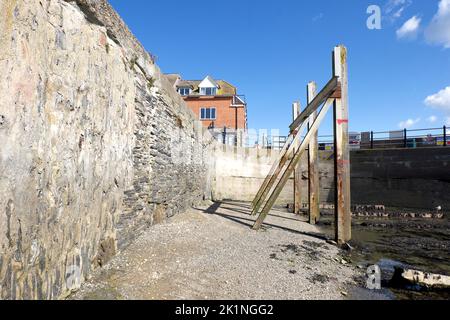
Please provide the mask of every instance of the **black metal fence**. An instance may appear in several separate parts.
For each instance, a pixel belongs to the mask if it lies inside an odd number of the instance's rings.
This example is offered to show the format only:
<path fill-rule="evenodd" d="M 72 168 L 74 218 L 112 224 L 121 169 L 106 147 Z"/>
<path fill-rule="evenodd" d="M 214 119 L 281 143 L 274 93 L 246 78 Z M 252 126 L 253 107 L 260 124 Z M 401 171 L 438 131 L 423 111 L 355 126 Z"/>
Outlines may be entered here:
<path fill-rule="evenodd" d="M 450 141 L 448 138 L 447 126 L 444 126 L 439 128 L 430 128 L 410 130 L 406 129 L 398 131 L 376 132 L 373 131 L 361 133 L 360 149 L 380 149 L 403 148 L 416 148 L 437 147 L 441 146 L 445 147 L 450 146 Z"/>
<path fill-rule="evenodd" d="M 408 130 L 408 129 L 388 131 L 378 132 L 371 131 L 363 132 L 353 132 L 349 133 L 349 145 L 350 149 L 386 149 L 409 148 L 446 147 L 450 147 L 450 137 L 448 127 L 444 126 L 439 128 L 431 128 Z M 334 146 L 333 135 L 323 135 L 319 137 L 319 150 L 333 150 Z M 274 137 L 274 139 L 282 140 L 286 137 Z M 274 143 L 274 146 L 279 146 L 279 143 Z"/>

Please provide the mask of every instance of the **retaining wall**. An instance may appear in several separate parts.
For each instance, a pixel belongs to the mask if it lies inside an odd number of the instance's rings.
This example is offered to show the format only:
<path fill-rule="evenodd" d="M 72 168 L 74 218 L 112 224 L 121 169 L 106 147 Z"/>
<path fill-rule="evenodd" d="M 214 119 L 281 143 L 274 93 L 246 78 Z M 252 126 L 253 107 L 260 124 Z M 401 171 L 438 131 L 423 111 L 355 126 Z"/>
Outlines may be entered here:
<path fill-rule="evenodd" d="M 93 269 L 104 264 L 148 227 L 201 202 L 212 194 L 209 180 L 213 166 L 210 135 L 206 133 L 179 96 L 165 79 L 153 59 L 133 36 L 121 19 L 105 0 L 81 0 L 73 1 L 51 0 L 0 0 L 0 132 L 0 299 L 55 299 L 63 297 L 78 287 Z"/>

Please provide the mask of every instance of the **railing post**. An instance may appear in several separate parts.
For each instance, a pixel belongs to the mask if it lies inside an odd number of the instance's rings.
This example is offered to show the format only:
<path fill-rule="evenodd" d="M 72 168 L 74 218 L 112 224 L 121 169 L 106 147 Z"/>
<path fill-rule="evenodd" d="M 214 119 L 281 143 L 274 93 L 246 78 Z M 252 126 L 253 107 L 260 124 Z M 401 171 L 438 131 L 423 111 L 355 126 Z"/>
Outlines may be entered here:
<path fill-rule="evenodd" d="M 447 128 L 444 124 L 443 131 L 443 146 L 446 147 L 447 145 L 447 135 L 446 130 Z"/>
<path fill-rule="evenodd" d="M 225 125 L 223 132 L 223 143 L 225 146 L 226 142 L 226 127 Z"/>
<path fill-rule="evenodd" d="M 407 148 L 408 147 L 407 140 L 407 129 L 404 129 L 404 148 Z"/>
<path fill-rule="evenodd" d="M 370 142 L 371 149 L 374 149 L 374 133 L 375 132 L 371 131 Z"/>

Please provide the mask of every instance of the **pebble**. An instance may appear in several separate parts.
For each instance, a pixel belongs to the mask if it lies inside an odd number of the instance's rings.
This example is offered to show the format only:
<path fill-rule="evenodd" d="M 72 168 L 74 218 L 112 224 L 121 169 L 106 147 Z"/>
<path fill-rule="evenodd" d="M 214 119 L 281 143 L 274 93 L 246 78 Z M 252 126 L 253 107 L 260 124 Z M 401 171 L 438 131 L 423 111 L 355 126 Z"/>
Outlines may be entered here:
<path fill-rule="evenodd" d="M 339 254 L 342 254 L 333 240 L 327 242 L 332 245 L 325 253 L 322 249 L 303 247 L 302 243 L 314 241 L 311 237 L 301 234 L 294 234 L 273 228 L 263 233 L 257 233 L 236 223 L 214 216 L 195 213 L 189 213 L 183 217 L 179 216 L 173 221 L 169 221 L 165 226 L 159 225 L 151 228 L 125 250 L 126 259 L 114 258 L 111 265 L 127 271 L 127 276 L 114 281 L 114 286 L 119 289 L 122 297 L 131 296 L 138 299 L 175 299 L 182 297 L 189 299 L 206 296 L 221 300 L 250 299 L 301 299 L 305 300 L 318 299 L 337 299 L 342 296 L 340 287 L 352 279 L 356 272 L 355 268 L 342 265 L 341 260 L 348 264 Z M 102 284 L 98 278 L 91 281 L 96 284 L 91 290 L 86 285 L 76 297 L 89 296 L 89 292 L 96 293 L 109 290 L 110 286 L 107 282 Z M 310 280 L 315 273 L 323 275 L 333 275 L 337 278 L 316 286 Z M 176 231 L 180 226 L 199 231 L 178 235 Z M 240 217 L 236 213 L 221 209 L 221 213 Z M 271 259 L 271 254 L 275 254 L 278 260 Z M 148 264 L 135 263 L 145 261 L 148 257 Z M 293 246 L 296 250 L 283 250 Z M 137 268 L 142 264 L 142 272 Z"/>

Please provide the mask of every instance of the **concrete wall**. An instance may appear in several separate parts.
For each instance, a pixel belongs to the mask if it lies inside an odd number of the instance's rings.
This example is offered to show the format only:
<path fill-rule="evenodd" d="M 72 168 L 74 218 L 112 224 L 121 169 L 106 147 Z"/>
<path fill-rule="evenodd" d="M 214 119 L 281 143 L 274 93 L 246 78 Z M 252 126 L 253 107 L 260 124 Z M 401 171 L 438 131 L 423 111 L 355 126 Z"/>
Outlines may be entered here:
<path fill-rule="evenodd" d="M 216 169 L 213 192 L 213 199 L 218 200 L 252 201 L 277 158 L 280 151 L 250 148 L 239 148 L 218 146 L 216 149 Z M 277 201 L 276 205 L 285 205 L 292 202 L 293 194 L 293 179 L 291 179 L 283 190 Z M 307 168 L 303 166 L 303 171 Z"/>
<path fill-rule="evenodd" d="M 381 150 L 360 150 L 351 152 L 351 176 L 352 204 L 382 204 L 393 207 L 418 208 L 432 209 L 439 205 L 450 209 L 450 148 L 442 148 Z M 216 174 L 214 197 L 218 200 L 230 199 L 242 201 L 252 201 L 276 157 L 277 151 L 273 151 L 250 149 L 229 149 L 225 152 L 220 148 L 217 153 Z M 332 152 L 319 152 L 320 159 L 319 166 L 321 190 L 320 199 L 322 203 L 332 203 L 334 199 L 334 160 Z M 307 159 L 306 155 L 302 158 L 301 168 L 303 177 L 302 192 L 302 201 L 306 206 L 308 185 Z M 293 183 L 292 178 L 284 189 L 277 203 L 279 205 L 285 205 L 293 202 Z"/>
<path fill-rule="evenodd" d="M 413 149 L 377 150 L 353 151 L 351 155 L 352 183 L 352 202 L 360 204 L 384 204 L 388 206 L 431 209 L 441 205 L 445 210 L 450 210 L 450 148 L 438 147 L 436 148 Z"/>
<path fill-rule="evenodd" d="M 0 136 L 0 299 L 54 299 L 62 297 L 78 287 L 93 269 L 107 262 L 109 258 L 136 238 L 143 229 L 200 202 L 211 194 L 209 180 L 213 166 L 208 134 L 204 140 L 202 126 L 163 76 L 151 57 L 143 48 L 105 0 L 80 0 L 74 1 L 52 0 L 0 0 Z"/>

